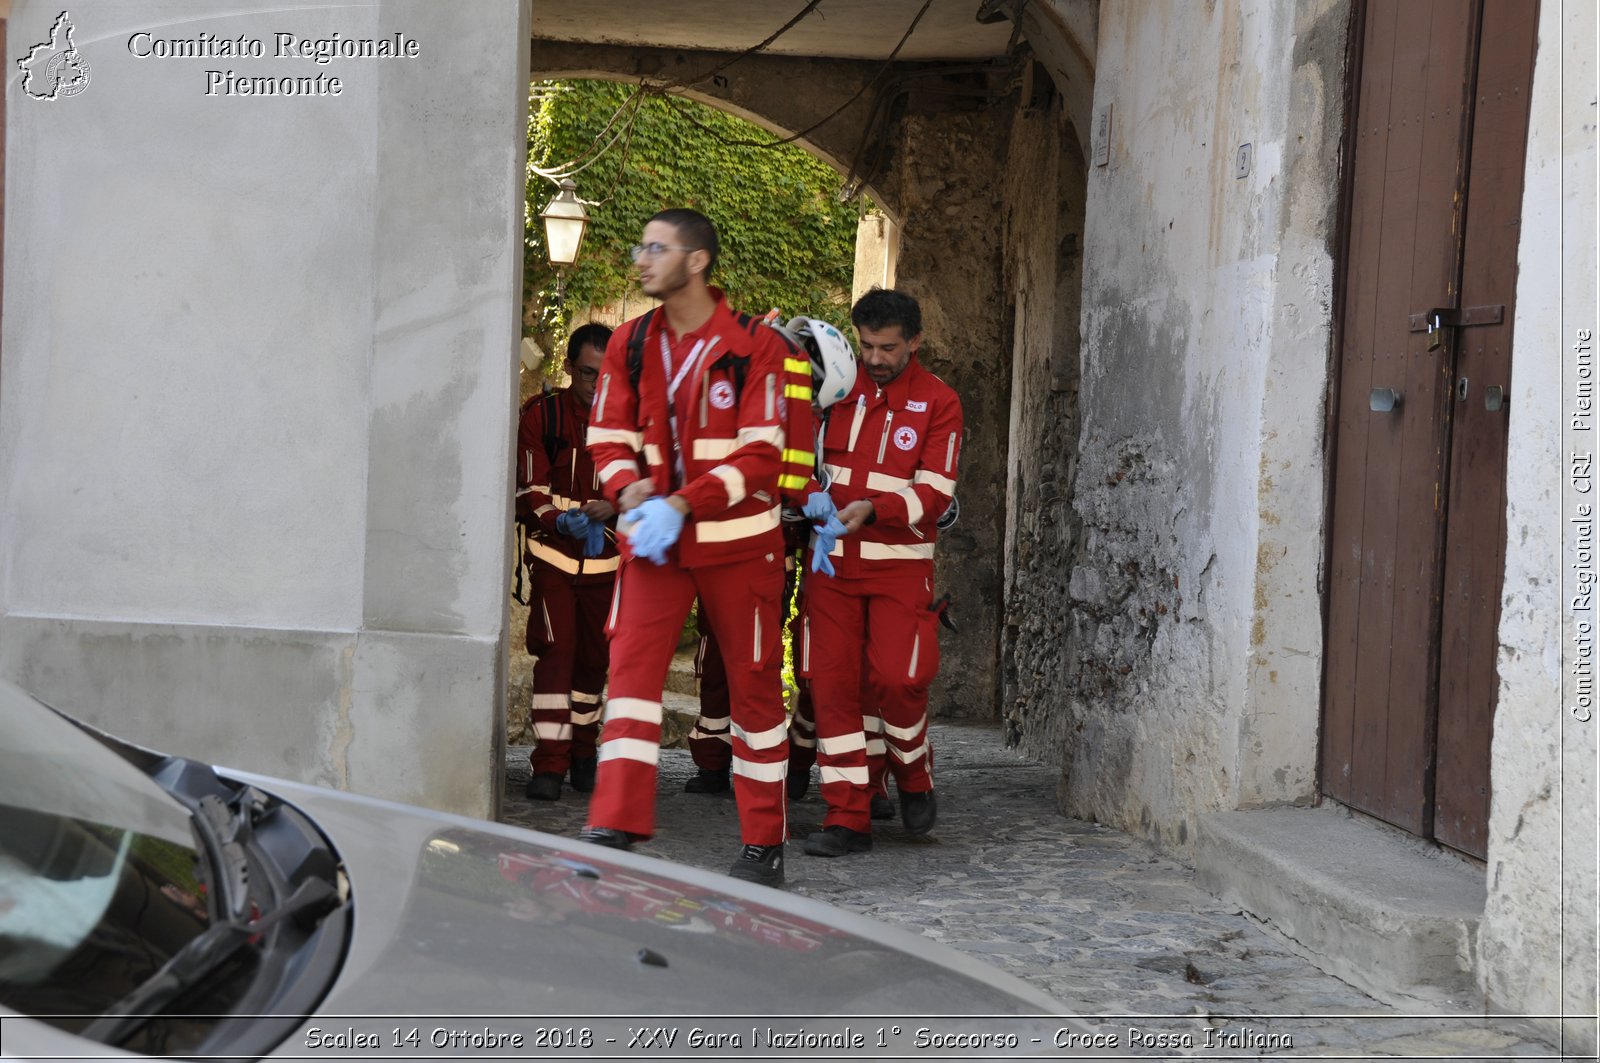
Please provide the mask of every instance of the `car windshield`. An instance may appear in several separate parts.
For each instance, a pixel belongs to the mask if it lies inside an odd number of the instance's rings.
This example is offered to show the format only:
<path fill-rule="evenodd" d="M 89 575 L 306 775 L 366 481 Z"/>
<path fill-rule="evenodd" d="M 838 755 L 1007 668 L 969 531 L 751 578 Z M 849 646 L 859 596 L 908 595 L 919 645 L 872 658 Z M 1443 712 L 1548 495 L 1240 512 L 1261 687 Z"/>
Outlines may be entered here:
<path fill-rule="evenodd" d="M 0 682 L 0 949 L 0 1005 L 76 1030 L 98 1013 L 139 985 L 210 924 L 189 811 L 114 750 L 12 686 Z"/>

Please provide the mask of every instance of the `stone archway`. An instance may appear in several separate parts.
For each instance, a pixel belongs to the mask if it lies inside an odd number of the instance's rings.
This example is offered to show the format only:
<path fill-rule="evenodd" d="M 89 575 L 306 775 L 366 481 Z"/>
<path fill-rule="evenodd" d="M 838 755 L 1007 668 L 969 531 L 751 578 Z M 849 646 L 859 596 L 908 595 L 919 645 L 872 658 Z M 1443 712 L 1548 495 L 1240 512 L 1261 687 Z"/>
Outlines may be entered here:
<path fill-rule="evenodd" d="M 945 638 L 943 671 L 930 701 L 934 716 L 998 718 L 1008 479 L 1007 452 L 1011 436 L 1013 359 L 1006 259 L 1008 197 L 1027 199 L 1035 190 L 1008 187 L 997 175 L 1012 146 L 1017 73 L 1037 68 L 1030 60 L 907 64 L 874 84 L 880 64 L 847 59 L 760 55 L 746 58 L 683 94 L 751 120 L 781 136 L 814 125 L 818 117 L 837 111 L 836 118 L 808 132 L 802 143 L 809 151 L 862 182 L 901 229 L 896 282 L 924 305 L 927 364 L 962 394 L 967 425 L 960 493 L 963 517 L 941 545 L 938 580 L 955 597 L 959 634 Z M 684 50 L 535 39 L 532 55 L 533 76 L 684 82 L 727 57 Z M 1073 144 L 1072 127 L 1041 66 L 1039 93 L 1052 98 L 1046 109 Z M 1076 315 L 1045 310 L 1051 329 L 1061 322 L 1076 336 Z M 1036 92 L 1024 106 L 1037 109 Z"/>
<path fill-rule="evenodd" d="M 802 145 L 866 188 L 900 229 L 895 281 L 924 306 L 927 363 L 963 395 L 967 427 L 961 481 L 962 520 L 941 545 L 938 580 L 955 596 L 960 634 L 946 639 L 942 673 L 930 703 L 935 716 L 998 718 L 1004 705 L 1037 692 L 1036 682 L 1002 684 L 1001 659 L 1018 646 L 1004 620 L 1009 598 L 1003 555 L 1016 541 L 1015 522 L 1035 519 L 1033 503 L 1017 504 L 1011 446 L 1076 448 L 1077 277 L 1076 234 L 1082 231 L 1083 175 L 1099 6 L 1096 0 L 989 0 L 973 15 L 902 0 L 876 6 L 871 17 L 849 10 L 799 22 L 760 54 L 731 57 L 772 27 L 756 25 L 748 9 L 718 0 L 672 0 L 641 9 L 637 0 L 606 0 L 603 12 L 547 8 L 536 14 L 531 59 L 534 75 L 684 82 L 684 94 L 784 135 L 807 129 Z M 1032 411 L 1040 362 L 1051 385 L 1047 434 L 1030 429 L 1035 414 L 1017 415 L 1012 389 L 1018 382 L 1029 389 L 1019 408 Z M 1059 184 L 1049 189 L 1025 186 L 1003 175 L 1038 171 L 1041 164 Z M 1060 282 L 1046 282 L 1037 267 L 1045 260 L 1066 263 Z M 896 36 L 912 15 L 928 18 L 897 45 Z M 1065 479 L 1043 505 L 1060 507 L 1071 484 Z M 889 70 L 877 59 L 899 46 L 902 59 Z M 1038 201 L 1048 201 L 1050 225 L 1039 225 Z M 1044 630 L 1060 629 L 1066 604 L 1056 602 L 1057 620 Z M 1028 284 L 1031 294 L 1019 303 L 1017 284 Z M 1029 598 L 1024 608 L 1050 604 Z"/>
<path fill-rule="evenodd" d="M 705 80 L 701 75 L 717 66 L 718 56 L 670 49 L 534 40 L 530 71 L 536 80 L 600 80 L 639 84 L 695 101 L 736 116 L 779 138 L 789 138 L 813 125 L 817 116 L 840 110 L 833 119 L 793 142 L 849 179 L 874 119 L 867 101 L 848 102 L 871 82 L 876 64 L 782 56 L 757 56 L 742 61 L 726 72 Z M 890 190 L 877 183 L 859 186 L 897 222 L 902 217 Z"/>

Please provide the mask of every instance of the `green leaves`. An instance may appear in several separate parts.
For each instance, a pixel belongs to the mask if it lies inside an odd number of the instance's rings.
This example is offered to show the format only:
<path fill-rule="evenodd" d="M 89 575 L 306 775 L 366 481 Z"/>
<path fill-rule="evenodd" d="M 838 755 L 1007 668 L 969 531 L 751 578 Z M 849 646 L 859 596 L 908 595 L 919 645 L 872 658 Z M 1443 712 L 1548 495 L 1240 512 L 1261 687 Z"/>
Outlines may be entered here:
<path fill-rule="evenodd" d="M 839 203 L 840 176 L 827 165 L 797 147 L 756 148 L 723 142 L 767 136 L 748 122 L 694 102 L 651 95 L 634 102 L 638 113 L 618 112 L 640 89 L 608 81 L 536 83 L 530 97 L 529 166 L 569 171 L 588 163 L 574 178 L 591 217 L 577 263 L 564 271 L 565 299 L 556 301 L 556 276 L 547 259 L 539 213 L 556 191 L 550 182 L 529 171 L 525 271 L 526 329 L 548 349 L 554 349 L 572 321 L 627 298 L 630 317 L 646 301 L 635 285 L 628 252 L 649 216 L 666 207 L 688 206 L 704 212 L 718 228 L 721 251 L 712 282 L 725 289 L 735 308 L 759 314 L 776 305 L 786 317 L 804 313 L 847 327 L 858 207 Z M 592 163 L 594 145 L 615 137 L 609 148 Z"/>

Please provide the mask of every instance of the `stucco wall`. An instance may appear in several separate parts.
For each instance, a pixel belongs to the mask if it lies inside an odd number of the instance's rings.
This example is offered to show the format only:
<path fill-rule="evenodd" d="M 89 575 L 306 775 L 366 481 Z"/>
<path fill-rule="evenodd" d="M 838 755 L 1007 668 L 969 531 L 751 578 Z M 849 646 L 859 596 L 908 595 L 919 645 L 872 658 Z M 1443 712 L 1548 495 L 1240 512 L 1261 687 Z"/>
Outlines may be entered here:
<path fill-rule="evenodd" d="M 480 2 L 446 7 L 417 0 L 353 7 L 85 0 L 70 11 L 93 80 L 80 95 L 46 102 L 25 97 L 14 65 L 8 82 L 4 385 L 0 390 L 0 673 L 49 700 L 138 741 L 247 768 L 484 815 L 496 805 L 510 459 L 520 279 L 528 5 Z M 417 58 L 274 58 L 279 31 L 310 39 L 407 37 L 418 42 Z M 339 77 L 338 96 L 207 96 L 208 68 L 249 76 Z M 128 43 L 141 30 L 160 38 L 260 38 L 266 57 L 138 58 Z M 12 10 L 12 40 L 47 40 L 60 8 L 20 0 Z"/>
<path fill-rule="evenodd" d="M 1069 583 L 1072 613 L 1062 796 L 1066 811 L 1104 820 L 1170 844 L 1187 845 L 1195 812 L 1312 799 L 1319 682 L 1324 403 L 1327 387 L 1333 239 L 1348 7 L 1342 0 L 1304 0 L 1291 6 L 1267 2 L 1102 6 L 1099 25 L 1084 248 L 1082 422 L 1074 504 L 1084 541 Z M 1249 170 L 1237 176 L 1240 145 L 1250 144 Z M 1109 144 L 1099 123 L 1109 108 Z"/>
<path fill-rule="evenodd" d="M 1564 433 L 1576 388 L 1578 329 L 1596 330 L 1595 11 L 1584 5 L 1560 4 L 1542 4 L 1532 97 L 1519 259 L 1508 469 L 1507 552 L 1499 641 L 1499 696 L 1492 748 L 1487 904 L 1480 934 L 1480 981 L 1492 1007 L 1540 1015 L 1596 1013 L 1596 721 L 1575 717 L 1573 573 L 1575 529 L 1556 514 L 1573 514 L 1580 497 L 1564 482 L 1569 452 L 1595 453 L 1594 430 Z M 1568 1023 L 1566 1049 L 1575 1052 L 1595 1052 L 1593 1019 Z M 1594 612 L 1586 609 L 1580 617 L 1593 624 Z"/>

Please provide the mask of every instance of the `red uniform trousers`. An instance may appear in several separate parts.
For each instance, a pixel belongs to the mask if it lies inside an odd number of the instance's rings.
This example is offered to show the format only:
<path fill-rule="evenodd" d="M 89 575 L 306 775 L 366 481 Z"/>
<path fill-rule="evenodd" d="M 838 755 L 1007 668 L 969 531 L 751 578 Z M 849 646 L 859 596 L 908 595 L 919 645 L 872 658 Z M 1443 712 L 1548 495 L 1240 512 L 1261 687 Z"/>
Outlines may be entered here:
<path fill-rule="evenodd" d="M 860 832 L 870 831 L 870 779 L 863 705 L 877 707 L 888 752 L 887 764 L 901 793 L 930 791 L 932 784 L 926 730 L 928 688 L 938 669 L 937 614 L 932 611 L 931 565 L 907 565 L 910 571 L 842 578 L 816 577 L 809 582 L 803 662 L 812 683 L 822 792 L 829 807 L 823 826 L 841 825 Z"/>
<path fill-rule="evenodd" d="M 708 771 L 728 770 L 732 758 L 731 735 L 731 703 L 726 668 L 711 632 L 703 606 L 696 623 L 701 636 L 695 659 L 695 671 L 699 682 L 700 710 L 687 741 L 696 768 Z"/>
<path fill-rule="evenodd" d="M 695 660 L 695 672 L 699 682 L 700 710 L 687 741 L 696 768 L 708 771 L 726 770 L 731 762 L 730 703 L 726 667 L 702 612 L 697 623 L 701 636 Z M 791 765 L 807 770 L 815 763 L 816 736 L 808 681 L 797 676 L 795 710 L 790 719 L 789 758 Z M 797 639 L 804 607 L 804 598 L 802 590 L 799 610 L 790 625 L 791 638 Z M 786 565 L 785 604 L 790 599 L 797 570 Z"/>
<path fill-rule="evenodd" d="M 791 718 L 789 740 L 789 758 L 792 770 L 808 771 L 816 762 L 816 752 L 817 740 L 814 709 L 811 698 L 809 681 L 797 676 L 797 695 L 795 709 Z"/>
<path fill-rule="evenodd" d="M 863 728 L 865 739 L 869 786 L 869 793 L 888 796 L 888 746 L 885 734 L 884 721 L 881 715 L 871 715 L 874 711 L 870 705 L 870 698 L 864 696 Z M 926 744 L 927 768 L 931 775 L 935 750 L 930 736 Z"/>
<path fill-rule="evenodd" d="M 605 637 L 605 624 L 614 582 L 611 578 L 582 578 L 578 579 L 535 557 L 529 565 L 533 591 L 526 640 L 527 651 L 538 658 L 534 666 L 530 716 L 537 743 L 529 756 L 532 773 L 566 773 L 572 758 L 593 758 L 599 729 L 601 696 L 606 684 L 608 659 Z"/>
<path fill-rule="evenodd" d="M 786 774 L 786 724 L 781 686 L 781 641 L 783 570 L 776 554 L 723 565 L 681 568 L 674 548 L 664 566 L 633 558 L 623 562 L 609 620 L 611 676 L 597 782 L 590 806 L 588 824 L 646 836 L 653 834 L 664 681 L 681 628 L 696 594 L 726 663 L 731 705 L 731 763 L 743 844 L 774 845 L 787 840 L 783 782 Z"/>
<path fill-rule="evenodd" d="M 708 634 L 703 634 L 696 660 L 696 670 L 700 680 L 701 709 L 687 741 L 696 767 L 708 771 L 719 771 L 727 768 L 732 758 L 729 733 L 730 713 L 726 670 L 713 638 Z M 795 710 L 790 718 L 788 759 L 792 770 L 808 770 L 816 762 L 816 732 L 808 680 L 797 676 Z M 880 742 L 878 761 L 881 782 L 883 756 Z"/>
<path fill-rule="evenodd" d="M 887 752 L 883 718 L 873 706 L 873 697 L 866 684 L 871 670 L 866 658 L 866 643 L 862 644 L 862 666 L 859 672 L 863 686 L 860 698 L 869 794 L 887 795 Z M 806 678 L 797 678 L 800 694 L 791 722 L 790 739 L 790 761 L 792 770 L 797 767 L 808 770 L 817 762 L 817 737 L 814 708 L 810 694 L 811 684 Z M 796 626 L 804 626 L 804 613 L 796 618 Z M 797 647 L 797 660 L 802 655 Z M 933 752 L 929 742 L 929 756 Z"/>
<path fill-rule="evenodd" d="M 808 772 L 816 762 L 816 747 L 817 741 L 814 710 L 809 680 L 800 674 L 799 648 L 802 635 L 806 608 L 806 580 L 802 578 L 797 598 L 797 611 L 789 626 L 789 631 L 796 664 L 796 682 L 797 690 L 795 708 L 790 720 L 789 753 L 791 772 L 798 771 Z"/>
<path fill-rule="evenodd" d="M 862 727 L 864 735 L 869 794 L 887 794 L 887 750 L 883 719 L 873 702 L 873 697 L 867 684 L 871 665 L 866 661 L 864 644 L 861 678 L 863 684 L 860 702 L 862 709 Z"/>

